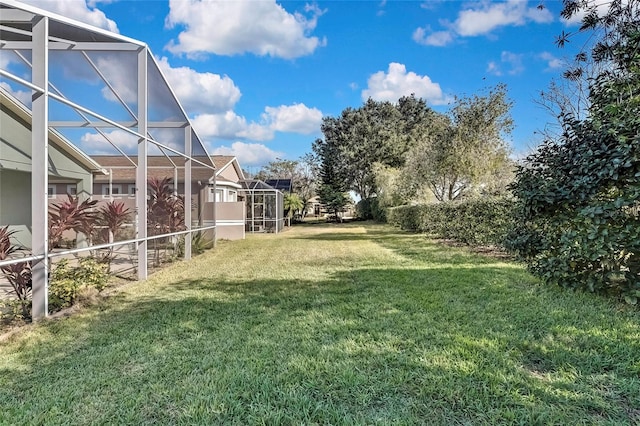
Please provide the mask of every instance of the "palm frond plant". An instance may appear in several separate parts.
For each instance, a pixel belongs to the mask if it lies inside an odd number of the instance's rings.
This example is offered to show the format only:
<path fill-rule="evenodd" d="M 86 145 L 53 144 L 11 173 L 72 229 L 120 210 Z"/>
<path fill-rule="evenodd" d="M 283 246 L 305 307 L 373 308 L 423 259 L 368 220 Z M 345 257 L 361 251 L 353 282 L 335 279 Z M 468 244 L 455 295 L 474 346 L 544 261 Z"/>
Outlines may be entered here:
<path fill-rule="evenodd" d="M 100 207 L 98 214 L 99 223 L 107 228 L 105 230 L 108 234 L 106 239 L 109 243 L 113 243 L 118 230 L 126 223 L 130 220 L 131 212 L 129 208 L 125 206 L 124 202 L 118 201 L 111 201 Z M 111 263 L 114 257 L 114 248 L 111 246 L 101 260 L 106 263 L 108 272 L 110 272 L 111 267 Z"/>
<path fill-rule="evenodd" d="M 148 181 L 149 200 L 148 207 L 148 232 L 150 236 L 166 234 L 179 231 L 186 229 L 184 221 L 184 197 L 180 196 L 174 194 L 171 188 L 172 179 L 167 177 L 163 178 L 151 177 Z M 157 267 L 160 263 L 160 243 L 158 239 L 154 239 L 154 263 Z"/>
<path fill-rule="evenodd" d="M 80 201 L 78 197 L 67 194 L 67 200 L 52 204 L 49 211 L 49 249 L 56 247 L 62 240 L 64 232 L 70 230 L 90 236 L 96 222 L 96 213 L 92 210 L 97 203 L 97 200 L 86 200 Z"/>
<path fill-rule="evenodd" d="M 290 224 L 291 219 L 296 212 L 302 210 L 305 206 L 305 204 L 301 198 L 297 194 L 293 193 L 286 193 L 283 200 L 283 204 L 285 215 L 289 220 Z"/>
<path fill-rule="evenodd" d="M 31 296 L 32 283 L 31 262 L 19 262 L 13 264 L 0 267 L 0 270 L 11 286 L 15 295 L 18 299 L 22 312 L 22 316 L 26 319 L 30 318 L 30 305 L 29 301 Z M 9 230 L 8 226 L 0 227 L 0 261 L 9 259 L 10 255 L 17 251 L 19 248 L 11 243 L 11 236 L 17 231 Z"/>

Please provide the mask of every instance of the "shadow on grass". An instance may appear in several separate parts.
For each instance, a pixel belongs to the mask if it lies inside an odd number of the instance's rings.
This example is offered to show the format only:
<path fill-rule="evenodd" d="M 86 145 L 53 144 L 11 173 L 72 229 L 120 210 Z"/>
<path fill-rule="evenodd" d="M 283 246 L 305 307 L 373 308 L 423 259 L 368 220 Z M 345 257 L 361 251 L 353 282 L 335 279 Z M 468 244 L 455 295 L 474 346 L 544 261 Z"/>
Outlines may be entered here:
<path fill-rule="evenodd" d="M 483 265 L 471 270 L 451 268 L 411 269 L 363 269 L 338 272 L 325 281 L 291 280 L 218 281 L 213 279 L 185 280 L 158 286 L 156 297 L 122 299 L 77 317 L 42 325 L 39 335 L 14 339 L 0 364 L 0 423 L 18 424 L 157 423 L 213 424 L 294 423 L 361 424 L 384 423 L 487 424 L 506 423 L 632 423 L 640 406 L 639 364 L 640 345 L 637 318 L 614 317 L 599 298 L 580 298 L 527 285 L 528 276 L 522 271 Z"/>

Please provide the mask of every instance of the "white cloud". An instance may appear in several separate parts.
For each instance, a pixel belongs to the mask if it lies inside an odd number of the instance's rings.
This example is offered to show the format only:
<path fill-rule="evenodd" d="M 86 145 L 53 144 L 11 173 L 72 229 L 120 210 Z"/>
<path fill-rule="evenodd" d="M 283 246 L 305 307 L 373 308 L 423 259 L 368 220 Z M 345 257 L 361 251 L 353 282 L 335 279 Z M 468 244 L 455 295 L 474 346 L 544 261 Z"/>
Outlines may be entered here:
<path fill-rule="evenodd" d="M 522 25 L 529 21 L 540 23 L 545 23 L 550 22 L 554 19 L 551 13 L 547 8 L 528 7 L 527 1 L 517 0 L 510 0 L 503 3 L 484 3 L 477 9 L 470 8 L 459 12 L 458 18 L 454 24 L 454 27 L 457 33 L 462 36 L 473 36 L 486 34 L 499 27 L 513 25 Z"/>
<path fill-rule="evenodd" d="M 191 116 L 201 113 L 222 113 L 232 109 L 241 97 L 241 92 L 230 77 L 207 72 L 200 72 L 188 67 L 181 67 L 173 68 L 166 57 L 157 58 L 158 65 L 187 114 Z M 116 55 L 110 53 L 106 54 L 93 55 L 92 59 L 121 98 L 130 105 L 137 103 L 137 81 L 129 77 L 135 73 L 137 65 L 135 55 Z M 91 82 L 99 82 L 98 76 L 93 72 L 87 75 L 83 74 L 89 67 L 70 64 L 63 64 L 65 71 L 71 78 L 82 79 Z M 105 85 L 102 89 L 102 94 L 105 99 L 115 102 L 119 102 L 111 90 Z"/>
<path fill-rule="evenodd" d="M 276 131 L 281 132 L 308 134 L 319 131 L 323 115 L 321 111 L 315 108 L 309 108 L 303 104 L 294 104 L 290 106 L 266 107 L 260 122 L 247 122 L 246 118 L 238 115 L 231 110 L 217 114 L 199 114 L 192 121 L 196 132 L 204 138 L 217 138 L 228 139 L 241 138 L 256 141 L 266 141 L 274 139 Z"/>
<path fill-rule="evenodd" d="M 500 64 L 494 61 L 489 62 L 487 68 L 487 72 L 494 75 L 499 76 L 504 75 L 503 68 L 506 68 L 506 72 L 510 75 L 516 75 L 522 73 L 525 69 L 523 63 L 523 59 L 524 55 L 506 51 L 503 51 L 501 54 Z"/>
<path fill-rule="evenodd" d="M 96 8 L 98 1 L 89 1 L 88 4 L 83 0 L 20 0 L 24 3 L 79 21 L 117 33 L 119 32 L 116 22 L 107 18 L 104 12 Z M 102 0 L 101 3 L 109 3 Z"/>
<path fill-rule="evenodd" d="M 224 146 L 211 149 L 212 154 L 217 155 L 233 155 L 237 157 L 240 164 L 244 166 L 253 166 L 262 165 L 274 160 L 277 158 L 282 158 L 286 155 L 281 152 L 274 151 L 262 144 L 235 142 L 230 147 Z"/>
<path fill-rule="evenodd" d="M 4 69 L 6 70 L 11 63 L 15 61 L 14 54 L 10 51 L 0 50 L 0 69 Z"/>
<path fill-rule="evenodd" d="M 497 28 L 505 26 L 516 26 L 523 25 L 529 22 L 542 23 L 548 23 L 553 21 L 553 16 L 547 8 L 529 7 L 527 0 L 508 0 L 504 2 L 497 2 L 485 1 L 476 3 L 461 10 L 454 22 L 442 22 L 447 30 L 431 32 L 429 28 L 417 28 L 413 34 L 413 40 L 420 44 L 435 46 L 444 46 L 452 42 L 455 36 L 469 37 L 488 34 Z"/>
<path fill-rule="evenodd" d="M 259 141 L 265 141 L 272 140 L 275 136 L 273 129 L 269 125 L 259 124 L 252 121 L 246 128 L 238 132 L 235 136 L 250 140 Z"/>
<path fill-rule="evenodd" d="M 192 121 L 195 131 L 203 138 L 213 137 L 227 139 L 231 139 L 236 138 L 239 133 L 244 131 L 248 126 L 245 118 L 237 115 L 233 110 L 218 114 L 200 114 L 195 116 Z"/>
<path fill-rule="evenodd" d="M 540 59 L 546 62 L 547 62 L 548 70 L 554 70 L 562 68 L 566 65 L 565 64 L 563 60 L 554 56 L 554 55 L 548 52 L 542 52 L 539 56 Z"/>
<path fill-rule="evenodd" d="M 490 74 L 498 76 L 502 76 L 502 72 L 498 64 L 494 61 L 490 61 L 488 64 L 486 71 Z"/>
<path fill-rule="evenodd" d="M 433 83 L 428 76 L 421 76 L 413 72 L 407 72 L 405 65 L 397 63 L 390 63 L 387 72 L 381 71 L 377 72 L 370 76 L 368 83 L 368 88 L 362 91 L 362 99 L 365 100 L 370 97 L 375 100 L 384 101 L 397 102 L 399 98 L 413 94 L 428 101 L 431 105 L 441 105 L 449 102 L 449 98 L 444 95 L 438 83 Z"/>
<path fill-rule="evenodd" d="M 188 67 L 182 67 L 172 68 L 165 56 L 158 60 L 159 66 L 187 113 L 191 115 L 199 113 L 221 113 L 232 109 L 240 98 L 242 94 L 231 78 L 208 72 L 200 73 Z"/>
<path fill-rule="evenodd" d="M 86 133 L 81 138 L 83 150 L 90 154 L 96 155 L 103 154 L 112 154 L 117 152 L 109 142 L 101 135 L 97 133 Z M 137 137 L 123 130 L 117 129 L 110 132 L 104 132 L 110 141 L 126 153 L 132 153 L 136 151 L 138 142 Z"/>
<path fill-rule="evenodd" d="M 199 135 L 204 138 L 216 138 L 227 139 L 242 138 L 257 141 L 265 141 L 274 139 L 274 133 L 270 126 L 253 122 L 248 123 L 246 119 L 232 111 L 228 111 L 218 114 L 201 114 L 196 116 L 192 120 L 194 128 Z"/>
<path fill-rule="evenodd" d="M 266 107 L 263 116 L 270 125 L 271 129 L 275 131 L 299 133 L 304 134 L 310 134 L 319 131 L 323 115 L 321 111 L 316 108 L 308 108 L 305 104 L 298 103 L 290 106 L 282 105 L 278 107 Z"/>
<path fill-rule="evenodd" d="M 519 74 L 523 72 L 525 68 L 522 62 L 523 58 L 523 54 L 517 54 L 506 51 L 501 52 L 501 61 L 506 64 L 508 64 L 510 68 L 508 72 L 509 74 L 514 75 Z"/>
<path fill-rule="evenodd" d="M 135 75 L 137 68 L 136 58 L 132 55 L 103 54 L 93 59 L 97 67 L 106 78 L 109 83 L 123 100 L 128 103 L 137 103 L 137 79 L 131 78 L 131 75 Z M 102 89 L 102 94 L 104 98 L 112 101 L 118 101 L 109 87 L 105 85 Z M 98 78 L 97 74 L 92 77 Z"/>
<path fill-rule="evenodd" d="M 414 32 L 412 37 L 414 41 L 418 43 L 418 44 L 434 46 L 444 46 L 450 43 L 454 40 L 454 34 L 450 31 L 439 31 L 433 32 L 427 35 L 429 28 L 417 28 Z"/>
<path fill-rule="evenodd" d="M 326 45 L 326 40 L 310 35 L 317 25 L 317 20 L 324 12 L 314 5 L 306 5 L 303 13 L 289 13 L 274 0 L 268 1 L 218 1 L 170 0 L 170 12 L 166 20 L 167 27 L 185 26 L 184 30 L 178 35 L 178 40 L 172 40 L 167 46 L 168 50 L 175 54 L 185 54 L 196 57 L 203 54 L 212 53 L 220 55 L 230 55 L 246 53 L 290 59 L 311 54 L 316 48 Z"/>
<path fill-rule="evenodd" d="M 4 81 L 0 81 L 0 87 L 5 91 L 14 97 L 27 107 L 27 108 L 31 108 L 32 100 L 32 94 L 30 90 L 25 91 L 21 90 L 14 90 L 10 85 L 10 84 Z"/>

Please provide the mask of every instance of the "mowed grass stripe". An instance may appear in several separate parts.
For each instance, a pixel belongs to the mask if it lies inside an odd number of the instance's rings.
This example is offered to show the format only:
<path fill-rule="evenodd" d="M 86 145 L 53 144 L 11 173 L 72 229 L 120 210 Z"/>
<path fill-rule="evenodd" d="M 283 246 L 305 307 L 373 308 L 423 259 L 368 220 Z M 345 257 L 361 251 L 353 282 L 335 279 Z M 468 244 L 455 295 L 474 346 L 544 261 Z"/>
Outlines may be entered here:
<path fill-rule="evenodd" d="M 153 275 L 148 281 L 129 286 L 98 305 L 83 310 L 69 318 L 38 324 L 0 344 L 0 424 L 567 424 L 637 424 L 640 420 L 640 331 L 639 312 L 596 296 L 543 287 L 518 265 L 443 246 L 420 235 L 406 234 L 380 224 L 304 225 L 278 235 L 251 235 L 245 241 L 223 242 L 216 249 L 187 262 L 179 262 Z"/>

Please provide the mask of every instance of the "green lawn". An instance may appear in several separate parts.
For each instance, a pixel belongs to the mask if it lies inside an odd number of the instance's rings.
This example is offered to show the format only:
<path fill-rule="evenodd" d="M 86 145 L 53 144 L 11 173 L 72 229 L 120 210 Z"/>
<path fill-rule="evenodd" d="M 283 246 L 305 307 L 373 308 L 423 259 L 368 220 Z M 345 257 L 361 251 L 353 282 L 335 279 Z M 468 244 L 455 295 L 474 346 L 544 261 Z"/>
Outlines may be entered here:
<path fill-rule="evenodd" d="M 104 302 L 64 319 L 44 322 L 0 342 L 0 424 L 444 424 L 640 424 L 640 312 L 597 297 L 542 286 L 518 265 L 468 253 L 464 249 L 441 246 L 422 236 L 402 233 L 378 224 L 302 225 L 282 234 L 249 236 L 245 241 L 221 243 L 217 249 L 187 262 L 179 262 L 152 276 L 147 282 L 132 284 Z"/>

